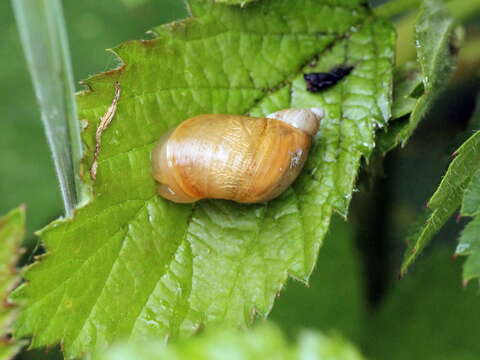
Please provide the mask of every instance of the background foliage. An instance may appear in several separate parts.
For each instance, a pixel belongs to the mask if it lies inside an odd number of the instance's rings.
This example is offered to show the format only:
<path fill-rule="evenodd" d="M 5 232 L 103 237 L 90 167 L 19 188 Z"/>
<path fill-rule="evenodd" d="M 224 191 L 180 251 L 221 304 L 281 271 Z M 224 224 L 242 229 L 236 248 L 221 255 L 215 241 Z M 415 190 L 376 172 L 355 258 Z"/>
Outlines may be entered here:
<path fill-rule="evenodd" d="M 294 360 L 322 359 L 327 360 L 361 360 L 362 358 L 356 349 L 338 337 L 326 337 L 316 332 L 310 331 L 301 333 L 296 344 L 291 344 L 286 342 L 281 331 L 271 325 L 263 324 L 246 333 L 229 329 L 218 329 L 210 330 L 199 336 L 189 340 L 180 342 L 168 347 L 161 343 L 155 342 L 115 346 L 107 352 L 99 355 L 97 360 L 135 360 L 139 359 L 160 360 L 197 359 L 222 360 L 228 358 L 247 360 L 265 359 Z"/>

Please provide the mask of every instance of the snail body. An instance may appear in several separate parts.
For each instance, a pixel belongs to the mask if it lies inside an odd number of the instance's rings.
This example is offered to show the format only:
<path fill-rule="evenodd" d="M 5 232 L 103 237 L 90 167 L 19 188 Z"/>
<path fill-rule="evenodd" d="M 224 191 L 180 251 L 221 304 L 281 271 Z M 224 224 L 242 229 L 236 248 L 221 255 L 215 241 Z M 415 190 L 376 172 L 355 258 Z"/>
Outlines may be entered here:
<path fill-rule="evenodd" d="M 226 199 L 242 203 L 256 203 L 268 201 L 280 195 L 296 178 L 304 165 L 311 143 L 312 136 L 318 131 L 319 123 L 323 113 L 321 109 L 287 109 L 270 115 L 266 118 L 261 118 L 233 115 L 211 114 L 197 116 L 184 121 L 159 141 L 153 150 L 153 176 L 160 183 L 158 191 L 161 196 L 177 203 L 190 203 L 206 198 Z"/>

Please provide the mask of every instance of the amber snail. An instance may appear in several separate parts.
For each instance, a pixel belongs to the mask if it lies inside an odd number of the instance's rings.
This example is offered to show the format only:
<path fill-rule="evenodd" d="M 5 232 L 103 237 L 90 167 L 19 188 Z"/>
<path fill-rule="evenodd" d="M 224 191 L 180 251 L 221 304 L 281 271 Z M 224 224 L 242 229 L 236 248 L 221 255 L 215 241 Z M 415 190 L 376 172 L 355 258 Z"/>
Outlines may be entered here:
<path fill-rule="evenodd" d="M 213 114 L 202 115 L 187 119 L 157 142 L 152 154 L 154 178 L 160 183 L 158 191 L 162 197 L 178 203 L 190 203 L 206 198 L 226 199 L 242 203 L 256 203 L 269 201 L 282 193 L 298 176 L 306 160 L 313 136 L 317 133 L 323 113 L 322 108 L 288 109 L 271 114 L 264 118 L 233 115 Z"/>

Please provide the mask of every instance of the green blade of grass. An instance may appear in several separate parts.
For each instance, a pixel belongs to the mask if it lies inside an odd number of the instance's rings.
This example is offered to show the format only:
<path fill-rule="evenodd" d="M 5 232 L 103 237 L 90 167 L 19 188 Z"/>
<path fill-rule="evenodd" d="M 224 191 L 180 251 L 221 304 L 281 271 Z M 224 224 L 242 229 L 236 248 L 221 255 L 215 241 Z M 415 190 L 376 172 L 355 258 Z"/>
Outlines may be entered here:
<path fill-rule="evenodd" d="M 79 163 L 82 153 L 79 124 L 74 96 L 74 87 L 68 43 L 61 4 L 59 0 L 11 0 L 29 69 L 32 77 L 35 92 L 41 111 L 41 116 L 51 150 L 57 175 L 59 181 L 65 208 L 66 215 L 70 216 L 80 197 Z"/>

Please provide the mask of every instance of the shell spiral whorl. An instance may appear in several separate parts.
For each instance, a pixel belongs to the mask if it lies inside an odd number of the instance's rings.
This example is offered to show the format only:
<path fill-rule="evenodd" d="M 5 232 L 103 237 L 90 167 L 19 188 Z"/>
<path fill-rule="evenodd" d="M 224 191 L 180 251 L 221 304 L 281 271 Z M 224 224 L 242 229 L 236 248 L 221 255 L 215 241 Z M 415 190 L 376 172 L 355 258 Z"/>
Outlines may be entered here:
<path fill-rule="evenodd" d="M 152 154 L 154 178 L 160 183 L 158 191 L 161 196 L 175 202 L 188 203 L 207 198 L 227 199 L 242 203 L 256 203 L 268 201 L 278 196 L 296 179 L 304 164 L 311 144 L 311 140 L 318 130 L 323 111 L 317 107 L 310 109 L 286 109 L 261 118 L 233 115 L 213 114 L 201 115 L 185 120 L 172 131 L 161 138 L 155 147 Z"/>

